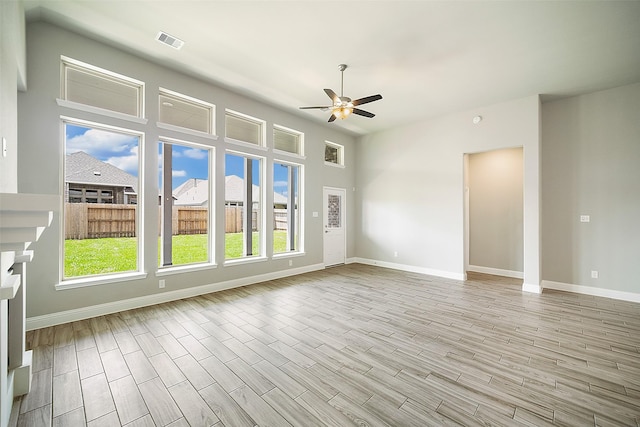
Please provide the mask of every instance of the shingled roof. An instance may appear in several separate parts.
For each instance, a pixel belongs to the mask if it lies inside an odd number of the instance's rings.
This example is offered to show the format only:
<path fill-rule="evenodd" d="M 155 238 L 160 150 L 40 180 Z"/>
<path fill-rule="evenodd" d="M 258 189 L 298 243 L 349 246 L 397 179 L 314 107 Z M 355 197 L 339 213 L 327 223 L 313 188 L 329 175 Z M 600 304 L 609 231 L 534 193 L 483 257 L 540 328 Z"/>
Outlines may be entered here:
<path fill-rule="evenodd" d="M 65 178 L 66 182 L 75 183 L 103 185 L 118 187 L 131 187 L 137 194 L 138 179 L 134 176 L 110 164 L 99 160 L 82 151 L 79 151 L 66 156 Z"/>

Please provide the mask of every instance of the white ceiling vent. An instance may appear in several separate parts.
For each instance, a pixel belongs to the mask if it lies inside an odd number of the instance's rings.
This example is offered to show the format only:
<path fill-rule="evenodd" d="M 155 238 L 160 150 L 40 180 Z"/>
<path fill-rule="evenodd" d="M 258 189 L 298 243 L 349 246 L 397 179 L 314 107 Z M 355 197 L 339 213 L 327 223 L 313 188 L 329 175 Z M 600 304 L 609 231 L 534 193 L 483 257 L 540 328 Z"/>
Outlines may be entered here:
<path fill-rule="evenodd" d="M 184 41 L 181 40 L 164 32 L 160 31 L 156 36 L 156 40 L 160 41 L 160 42 L 168 45 L 176 49 L 180 49 L 184 44 Z"/>

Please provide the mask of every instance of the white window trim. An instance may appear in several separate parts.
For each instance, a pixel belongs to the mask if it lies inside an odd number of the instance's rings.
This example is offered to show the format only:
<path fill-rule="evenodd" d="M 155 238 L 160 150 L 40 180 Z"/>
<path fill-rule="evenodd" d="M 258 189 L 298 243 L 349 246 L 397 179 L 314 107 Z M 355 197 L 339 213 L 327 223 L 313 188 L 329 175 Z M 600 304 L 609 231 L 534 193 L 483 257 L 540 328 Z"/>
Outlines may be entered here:
<path fill-rule="evenodd" d="M 300 131 L 283 126 L 275 124 L 273 126 L 274 130 L 279 130 L 283 132 L 288 133 L 299 136 L 299 153 L 292 153 L 287 151 L 281 150 L 275 148 L 275 140 L 274 145 L 273 151 L 279 153 L 284 153 L 302 158 L 305 158 L 304 143 L 304 133 Z"/>
<path fill-rule="evenodd" d="M 137 117 L 141 119 L 145 118 L 145 82 L 120 74 L 80 61 L 61 55 L 60 94 L 62 100 L 69 102 L 66 98 L 66 73 L 64 72 L 65 68 L 72 68 L 81 70 L 100 75 L 100 74 L 128 85 L 138 88 L 138 99 L 137 101 L 138 115 L 131 117 Z M 124 113 L 118 113 L 127 116 L 130 116 Z"/>
<path fill-rule="evenodd" d="M 186 271 L 194 271 L 204 269 L 209 269 L 218 265 L 215 262 L 215 214 L 216 210 L 215 205 L 215 182 L 212 182 L 212 177 L 215 177 L 215 147 L 211 146 L 169 137 L 160 136 L 157 143 L 167 143 L 191 147 L 208 151 L 208 156 L 209 166 L 208 170 L 209 178 L 208 177 L 209 184 L 208 229 L 208 259 L 206 262 L 185 264 L 181 265 L 163 267 L 158 264 L 156 274 L 167 271 L 169 275 L 171 272 Z"/>
<path fill-rule="evenodd" d="M 217 264 L 209 262 L 204 263 L 197 263 L 181 265 L 177 266 L 161 267 L 155 272 L 155 276 L 159 277 L 188 272 L 192 272 L 209 270 L 217 268 Z"/>
<path fill-rule="evenodd" d="M 224 139 L 225 142 L 231 144 L 243 147 L 244 148 L 267 152 L 268 148 L 264 146 L 254 144 L 244 141 L 231 138 L 225 136 Z"/>
<path fill-rule="evenodd" d="M 296 256 L 299 254 L 305 255 L 304 236 L 304 228 L 305 224 L 304 217 L 305 208 L 304 201 L 304 174 L 305 166 L 301 164 L 275 158 L 274 157 L 273 164 L 277 163 L 290 166 L 295 166 L 299 168 L 299 179 L 298 186 L 299 184 L 298 203 L 299 214 L 298 237 L 298 250 L 278 253 L 273 253 L 271 258 L 275 257 Z M 272 177 L 272 185 L 273 183 L 273 175 Z"/>
<path fill-rule="evenodd" d="M 160 129 L 176 132 L 183 134 L 200 138 L 203 138 L 211 140 L 218 140 L 218 135 L 212 134 L 178 126 L 173 125 L 160 122 L 156 122 L 156 126 Z"/>
<path fill-rule="evenodd" d="M 138 178 L 139 182 L 137 196 L 136 222 L 138 226 L 136 230 L 138 242 L 137 247 L 137 267 L 136 271 L 64 278 L 64 268 L 65 254 L 63 249 L 59 261 L 59 283 L 55 285 L 55 289 L 67 289 L 144 278 L 148 275 L 144 271 L 144 203 L 140 203 L 144 198 L 144 165 L 145 145 L 144 141 L 145 133 L 125 128 L 64 116 L 60 116 L 60 139 L 64 141 L 61 165 L 62 176 L 65 177 L 66 140 L 65 125 L 69 124 L 133 135 L 139 137 L 138 152 Z M 64 224 L 60 229 L 60 241 L 63 245 L 65 240 L 65 229 Z M 64 178 L 60 180 L 60 194 L 64 195 L 65 185 Z M 65 213 L 65 199 L 61 197 L 61 212 Z M 62 225 L 64 222 L 64 214 L 62 214 Z"/>
<path fill-rule="evenodd" d="M 259 147 L 266 150 L 266 121 L 246 114 L 241 113 L 237 111 L 229 109 L 225 109 L 225 142 L 240 143 L 245 144 L 248 146 Z M 226 119 L 227 115 L 235 116 L 237 118 L 252 122 L 260 125 L 261 131 L 260 140 L 260 144 L 255 144 L 245 141 L 237 140 L 232 138 L 226 137 Z"/>
<path fill-rule="evenodd" d="M 203 134 L 207 136 L 214 136 L 217 140 L 216 131 L 216 123 L 215 119 L 216 115 L 216 105 L 208 102 L 164 88 L 160 87 L 159 90 L 159 97 L 163 95 L 168 97 L 172 97 L 179 101 L 182 101 L 190 103 L 210 109 L 209 119 L 210 123 L 211 132 L 203 132 L 161 122 L 157 123 L 158 127 L 169 126 L 169 129 L 180 131 L 187 133 L 194 132 L 196 135 Z"/>
<path fill-rule="evenodd" d="M 145 125 L 148 123 L 148 119 L 106 109 L 63 99 L 57 97 L 56 101 L 59 106 L 62 107 L 71 109 L 90 113 L 135 123 Z"/>
<path fill-rule="evenodd" d="M 343 168 L 345 167 L 344 162 L 345 164 L 344 146 L 330 141 L 325 140 L 325 147 L 328 145 L 334 147 L 338 149 L 338 162 L 336 163 L 324 161 L 325 165 L 330 165 L 330 166 Z M 323 155 L 324 157 L 324 152 Z"/>
<path fill-rule="evenodd" d="M 246 264 L 262 262 L 268 261 L 268 257 L 264 256 L 259 256 L 257 257 L 246 257 L 230 259 L 224 261 L 223 266 L 224 267 Z"/>

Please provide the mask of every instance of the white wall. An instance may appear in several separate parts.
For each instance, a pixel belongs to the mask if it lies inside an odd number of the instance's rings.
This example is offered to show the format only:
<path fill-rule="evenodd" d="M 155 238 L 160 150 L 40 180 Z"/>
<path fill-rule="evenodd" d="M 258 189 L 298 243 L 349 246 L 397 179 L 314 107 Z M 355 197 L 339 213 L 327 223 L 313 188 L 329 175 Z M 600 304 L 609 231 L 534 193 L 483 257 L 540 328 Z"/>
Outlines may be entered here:
<path fill-rule="evenodd" d="M 312 122 L 152 63 L 111 47 L 43 22 L 28 24 L 27 33 L 29 91 L 19 95 L 19 191 L 52 194 L 61 194 L 62 166 L 61 115 L 105 123 L 144 131 L 147 148 L 143 157 L 147 172 L 144 181 L 144 203 L 155 208 L 144 210 L 144 228 L 148 237 L 157 233 L 157 149 L 155 143 L 162 132 L 156 127 L 158 87 L 163 87 L 216 104 L 218 140 L 211 143 L 215 147 L 218 184 L 216 194 L 216 227 L 223 231 L 223 158 L 225 147 L 239 149 L 223 141 L 224 109 L 228 108 L 266 120 L 268 130 L 274 123 L 305 132 L 304 207 L 306 256 L 293 258 L 293 267 L 289 267 L 288 258 L 241 265 L 223 266 L 223 234 L 218 235 L 216 243 L 218 267 L 204 271 L 181 273 L 165 276 L 166 286 L 162 291 L 184 291 L 197 286 L 222 283 L 241 283 L 246 278 L 276 275 L 283 271 L 322 265 L 322 187 L 326 185 L 351 189 L 355 184 L 354 137 L 329 124 Z M 144 265 L 149 277 L 145 279 L 66 290 L 53 289 L 60 277 L 60 260 L 62 243 L 60 214 L 56 214 L 52 225 L 37 243 L 36 252 L 47 253 L 48 257 L 36 257 L 29 267 L 28 318 L 101 304 L 117 309 L 117 301 L 135 298 L 156 297 L 161 294 L 156 275 L 157 239 L 146 239 L 144 246 Z M 93 114 L 59 106 L 55 101 L 60 95 L 60 54 L 146 82 L 146 115 L 150 121 L 148 125 L 124 123 L 116 119 L 104 119 Z M 345 145 L 345 169 L 324 166 L 324 140 Z M 354 228 L 355 199 L 349 196 L 347 208 L 347 227 Z M 348 233 L 347 256 L 355 256 L 355 241 Z M 270 149 L 263 153 L 268 163 L 275 157 Z M 174 133 L 162 131 L 167 136 L 179 137 Z M 321 213 L 319 217 L 312 217 L 313 211 Z M 267 132 L 269 142 L 272 136 Z"/>
<path fill-rule="evenodd" d="M 524 282 L 532 291 L 539 286 L 539 103 L 537 95 L 413 124 L 360 138 L 357 147 L 358 166 L 357 179 L 360 224 L 358 228 L 357 247 L 358 256 L 363 259 L 456 278 L 464 278 L 464 154 L 518 146 L 524 146 Z M 471 120 L 477 114 L 485 119 L 475 126 Z"/>
<path fill-rule="evenodd" d="M 470 264 L 477 271 L 519 276 L 523 269 L 523 150 L 519 147 L 471 154 L 469 156 L 469 174 L 470 248 Z"/>
<path fill-rule="evenodd" d="M 596 288 L 634 293 L 640 296 L 640 226 L 638 222 L 640 218 L 640 83 L 545 103 L 542 107 L 543 130 L 542 157 L 542 226 L 543 276 L 544 280 L 589 288 Z M 580 215 L 590 215 L 590 223 L 580 223 Z M 594 292 L 590 289 L 565 287 L 563 289 Z M 599 271 L 599 279 L 591 278 L 591 270 Z"/>

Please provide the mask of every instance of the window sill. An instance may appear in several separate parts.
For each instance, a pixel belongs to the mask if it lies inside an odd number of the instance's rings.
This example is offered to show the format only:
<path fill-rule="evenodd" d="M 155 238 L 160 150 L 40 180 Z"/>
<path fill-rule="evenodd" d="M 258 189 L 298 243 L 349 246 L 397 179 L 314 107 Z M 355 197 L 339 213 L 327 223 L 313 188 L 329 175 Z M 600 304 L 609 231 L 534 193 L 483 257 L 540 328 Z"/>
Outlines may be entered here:
<path fill-rule="evenodd" d="M 250 148 L 262 151 L 266 151 L 268 150 L 266 147 L 247 142 L 226 137 L 225 136 L 224 141 L 227 143 L 233 144 L 239 146 Z"/>
<path fill-rule="evenodd" d="M 341 164 L 331 163 L 333 162 L 326 162 L 326 160 L 324 164 L 327 166 L 342 168 L 345 168 L 345 166 Z"/>
<path fill-rule="evenodd" d="M 85 287 L 99 285 L 123 282 L 127 281 L 144 279 L 148 276 L 147 273 L 135 272 L 131 273 L 121 273 L 117 274 L 85 277 L 74 279 L 64 280 L 54 286 L 56 290 L 65 290 Z"/>
<path fill-rule="evenodd" d="M 275 148 L 273 149 L 274 155 L 281 155 L 291 157 L 296 159 L 305 160 L 306 160 L 306 156 L 299 154 L 276 149 Z"/>
<path fill-rule="evenodd" d="M 158 128 L 171 131 L 178 132 L 180 133 L 207 139 L 217 140 L 218 136 L 213 134 L 183 127 L 178 126 L 164 123 L 160 122 L 157 122 L 156 125 Z"/>
<path fill-rule="evenodd" d="M 141 124 L 147 124 L 148 119 L 135 116 L 110 110 L 75 102 L 57 98 L 56 101 L 59 106 L 76 110 L 87 112 L 118 119 Z"/>
<path fill-rule="evenodd" d="M 274 260 L 278 259 L 282 259 L 298 257 L 305 256 L 306 254 L 305 252 L 301 252 L 297 251 L 295 252 L 286 252 L 274 254 L 272 255 L 272 259 Z"/>
<path fill-rule="evenodd" d="M 253 263 L 264 262 L 268 260 L 266 257 L 260 256 L 262 257 L 251 257 L 228 260 L 225 260 L 224 264 L 223 264 L 225 267 L 230 266 L 240 265 Z"/>
<path fill-rule="evenodd" d="M 179 273 L 200 271 L 213 269 L 217 268 L 217 264 L 209 263 L 203 263 L 201 264 L 191 264 L 178 266 L 162 267 L 157 271 L 156 270 L 155 276 L 158 277 L 170 275 Z"/>

